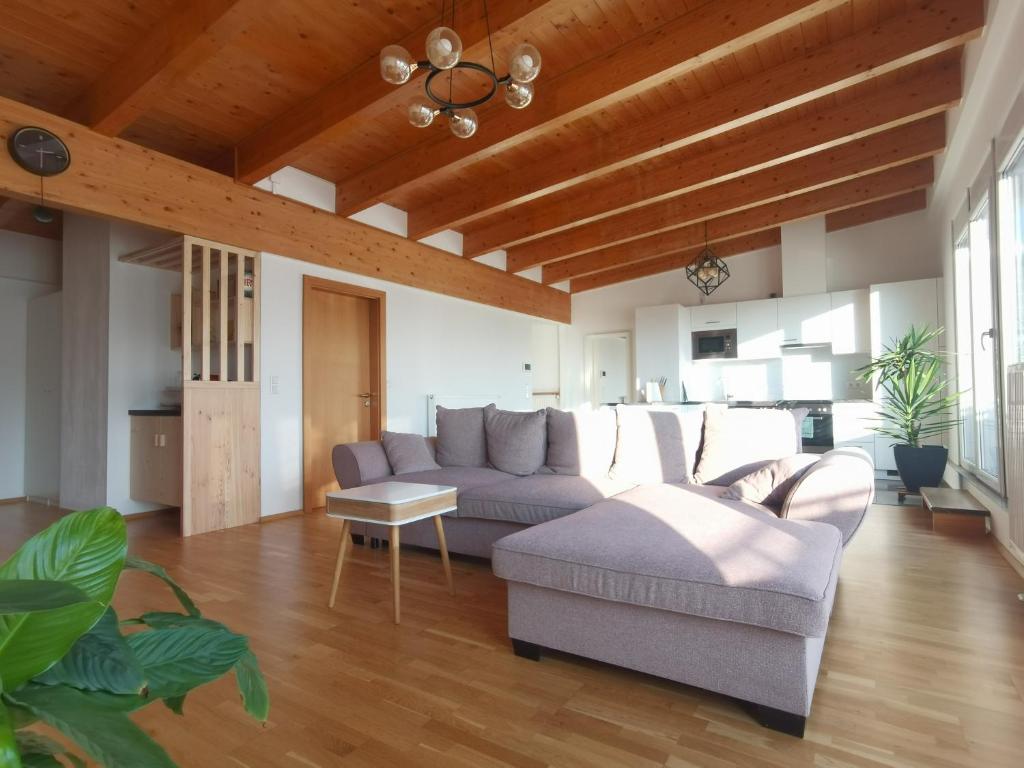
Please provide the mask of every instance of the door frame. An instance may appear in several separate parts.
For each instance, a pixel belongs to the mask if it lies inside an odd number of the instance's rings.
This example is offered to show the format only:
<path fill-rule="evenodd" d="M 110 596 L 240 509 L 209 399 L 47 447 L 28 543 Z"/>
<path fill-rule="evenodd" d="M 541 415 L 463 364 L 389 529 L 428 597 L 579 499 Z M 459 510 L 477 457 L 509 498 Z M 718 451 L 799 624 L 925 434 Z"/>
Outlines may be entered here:
<path fill-rule="evenodd" d="M 373 439 L 378 439 L 386 426 L 386 381 L 386 292 L 365 287 L 317 277 L 306 274 L 303 278 L 302 311 L 302 448 L 303 460 L 302 505 L 304 511 L 311 512 L 306 508 L 307 488 L 310 472 L 310 454 L 307 448 L 306 420 L 306 390 L 308 379 L 306 373 L 313 363 L 308 357 L 311 347 L 306 343 L 309 299 L 315 290 L 371 300 L 370 333 L 371 373 L 371 389 L 377 392 L 376 402 L 377 418 L 371 420 Z"/>

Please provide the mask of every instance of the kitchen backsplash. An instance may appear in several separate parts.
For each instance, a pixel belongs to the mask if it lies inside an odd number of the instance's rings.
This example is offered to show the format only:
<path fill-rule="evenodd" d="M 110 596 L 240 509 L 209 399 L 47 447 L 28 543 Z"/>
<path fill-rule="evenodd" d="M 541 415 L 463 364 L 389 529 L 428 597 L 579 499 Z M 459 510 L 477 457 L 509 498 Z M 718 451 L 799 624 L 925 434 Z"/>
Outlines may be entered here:
<path fill-rule="evenodd" d="M 832 355 L 828 349 L 805 349 L 785 352 L 783 358 L 759 361 L 721 360 L 697 361 L 687 365 L 685 382 L 688 398 L 692 400 L 750 400 L 805 399 L 839 400 L 846 399 L 871 399 L 870 386 L 856 380 L 855 370 L 870 361 L 869 355 Z"/>

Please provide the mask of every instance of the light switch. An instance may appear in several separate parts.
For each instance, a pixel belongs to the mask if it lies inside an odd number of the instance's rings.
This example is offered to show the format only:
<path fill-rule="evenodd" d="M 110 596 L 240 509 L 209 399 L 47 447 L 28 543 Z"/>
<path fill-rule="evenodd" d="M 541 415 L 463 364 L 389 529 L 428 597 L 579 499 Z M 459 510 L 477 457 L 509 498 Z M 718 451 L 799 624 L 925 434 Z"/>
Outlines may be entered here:
<path fill-rule="evenodd" d="M 280 381 L 279 376 L 271 376 L 270 386 L 271 394 L 280 394 Z"/>

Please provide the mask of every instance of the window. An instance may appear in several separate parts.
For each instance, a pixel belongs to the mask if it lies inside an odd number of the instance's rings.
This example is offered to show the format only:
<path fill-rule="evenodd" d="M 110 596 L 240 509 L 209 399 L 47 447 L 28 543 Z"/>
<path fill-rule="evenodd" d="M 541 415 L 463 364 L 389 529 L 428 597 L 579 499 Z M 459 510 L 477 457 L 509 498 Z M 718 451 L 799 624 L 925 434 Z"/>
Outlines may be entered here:
<path fill-rule="evenodd" d="M 1015 363 L 1024 362 L 1024 142 L 1020 143 L 1001 174 L 998 187 L 1000 236 L 999 241 L 1000 281 L 1003 288 L 1001 297 L 1002 309 L 1003 364 L 1005 368 Z"/>
<path fill-rule="evenodd" d="M 961 429 L 961 462 L 982 480 L 1000 490 L 1001 459 L 999 405 L 999 363 L 996 351 L 995 297 L 993 275 L 993 252 L 990 246 L 992 221 L 988 196 L 984 195 L 980 201 L 972 207 L 967 224 L 956 239 L 954 257 L 956 305 L 957 367 L 958 388 L 964 392 L 960 403 Z"/>

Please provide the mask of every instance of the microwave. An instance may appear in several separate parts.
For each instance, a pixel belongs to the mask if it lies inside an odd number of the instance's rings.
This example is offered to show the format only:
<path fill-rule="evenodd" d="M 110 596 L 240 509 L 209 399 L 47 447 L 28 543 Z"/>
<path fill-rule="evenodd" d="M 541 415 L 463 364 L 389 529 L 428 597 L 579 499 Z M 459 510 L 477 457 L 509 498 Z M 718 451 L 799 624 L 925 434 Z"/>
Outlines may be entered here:
<path fill-rule="evenodd" d="M 692 332 L 692 360 L 732 358 L 737 358 L 736 328 L 715 330 L 696 331 Z"/>

